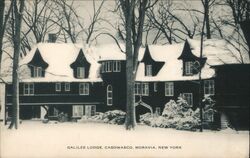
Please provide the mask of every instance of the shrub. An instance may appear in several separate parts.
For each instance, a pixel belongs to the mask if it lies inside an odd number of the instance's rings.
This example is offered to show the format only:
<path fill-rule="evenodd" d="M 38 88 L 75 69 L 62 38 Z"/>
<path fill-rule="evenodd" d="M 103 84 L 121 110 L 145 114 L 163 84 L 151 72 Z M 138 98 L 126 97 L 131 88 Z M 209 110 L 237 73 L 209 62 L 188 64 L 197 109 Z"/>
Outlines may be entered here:
<path fill-rule="evenodd" d="M 103 122 L 111 124 L 116 124 L 121 125 L 119 124 L 124 124 L 125 120 L 125 117 L 126 113 L 120 110 L 115 110 L 111 111 L 108 111 L 104 113 L 96 113 L 96 115 L 92 116 L 90 116 L 92 117 L 87 119 L 93 121 L 98 122 Z"/>
<path fill-rule="evenodd" d="M 185 100 L 183 98 L 179 97 L 177 101 L 171 100 L 166 104 L 161 116 L 156 116 L 149 113 L 143 115 L 140 119 L 141 122 L 145 123 L 145 124 L 153 127 L 170 128 L 175 128 L 181 130 L 194 130 L 198 128 L 199 126 L 200 119 L 199 118 L 199 110 L 193 111 L 189 106 Z"/>

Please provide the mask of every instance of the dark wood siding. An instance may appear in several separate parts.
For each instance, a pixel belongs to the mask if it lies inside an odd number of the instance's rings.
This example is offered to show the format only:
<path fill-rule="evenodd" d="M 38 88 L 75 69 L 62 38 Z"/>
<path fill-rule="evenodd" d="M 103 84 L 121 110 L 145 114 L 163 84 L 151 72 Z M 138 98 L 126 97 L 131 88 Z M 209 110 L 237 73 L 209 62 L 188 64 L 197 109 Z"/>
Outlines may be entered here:
<path fill-rule="evenodd" d="M 98 102 L 103 103 L 104 101 L 103 96 L 105 95 L 105 91 L 104 90 L 103 85 L 101 82 L 97 83 L 89 83 L 89 95 L 80 95 L 79 92 L 79 83 L 70 83 L 70 91 L 65 91 L 65 83 L 61 82 L 61 91 L 56 91 L 55 88 L 55 84 L 57 83 L 34 83 L 34 95 L 32 95 L 28 96 L 23 94 L 24 89 L 23 84 L 24 83 L 20 83 L 20 103 L 69 103 L 90 102 Z M 12 87 L 11 85 L 7 85 L 7 104 L 12 102 L 11 101 Z"/>
<path fill-rule="evenodd" d="M 231 125 L 236 128 L 243 129 L 249 129 L 249 120 L 250 98 L 249 100 L 250 92 L 250 65 L 248 64 L 238 64 L 236 65 L 227 65 L 219 66 L 215 67 L 216 71 L 216 78 L 215 87 L 216 87 L 215 91 L 216 107 L 219 112 L 226 114 L 228 118 Z"/>

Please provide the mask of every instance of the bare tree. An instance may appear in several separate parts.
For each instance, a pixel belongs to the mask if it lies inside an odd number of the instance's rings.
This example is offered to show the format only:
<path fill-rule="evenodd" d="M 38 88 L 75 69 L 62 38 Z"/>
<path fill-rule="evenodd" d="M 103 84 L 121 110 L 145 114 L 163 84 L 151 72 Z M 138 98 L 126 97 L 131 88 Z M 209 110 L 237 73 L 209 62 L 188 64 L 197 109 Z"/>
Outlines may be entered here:
<path fill-rule="evenodd" d="M 57 18 L 53 19 L 50 19 L 53 23 L 57 25 L 62 31 L 63 36 L 64 38 L 64 40 L 66 43 L 69 38 L 72 43 L 76 43 L 77 39 L 80 34 L 82 29 L 79 29 L 79 27 L 81 28 L 82 26 L 79 21 L 80 21 L 79 17 L 76 12 L 75 5 L 74 6 L 75 1 L 73 0 L 69 2 L 68 2 L 65 0 L 54 0 L 55 5 L 51 6 L 50 7 L 54 16 Z"/>
<path fill-rule="evenodd" d="M 129 130 L 134 129 L 136 125 L 135 116 L 135 107 L 134 88 L 135 78 L 137 70 L 138 58 L 138 56 L 139 50 L 142 44 L 143 30 L 146 11 L 156 3 L 158 1 L 153 1 L 150 4 L 151 0 L 119 0 L 119 5 L 122 11 L 122 14 L 124 18 L 125 25 L 125 36 L 126 62 L 126 79 L 127 83 L 126 88 L 126 96 L 127 100 L 126 105 L 126 116 L 125 125 L 127 130 Z"/>
<path fill-rule="evenodd" d="M 201 0 L 202 4 L 204 8 L 204 13 L 202 13 L 206 15 L 204 15 L 205 19 L 206 33 L 207 39 L 211 39 L 211 34 L 210 19 L 210 10 L 211 6 L 213 6 L 215 2 L 215 0 Z"/>
<path fill-rule="evenodd" d="M 10 7 L 6 9 L 6 7 L 5 0 L 1 0 L 0 3 L 0 73 L 2 76 L 1 72 L 2 68 L 1 70 L 3 51 L 4 53 L 3 48 L 3 44 L 4 42 L 3 43 L 4 35 L 5 31 L 8 20 L 9 17 L 11 12 L 12 6 L 12 1 Z M 0 112 L 2 108 L 2 105 L 0 105 Z M 5 15 L 5 11 L 7 12 Z"/>
<path fill-rule="evenodd" d="M 6 7 L 6 3 L 5 0 L 1 0 L 0 3 L 0 73 L 1 71 L 2 60 L 3 50 L 3 43 L 4 35 L 6 28 L 9 16 L 10 16 L 11 11 L 12 7 L 12 3 L 11 3 L 9 8 Z M 6 15 L 5 13 L 6 10 Z"/>
<path fill-rule="evenodd" d="M 177 6 L 181 6 L 175 2 L 170 0 L 168 1 L 161 0 L 155 7 L 150 9 L 147 13 L 147 24 L 151 26 L 151 30 L 156 32 L 153 40 L 153 44 L 157 40 L 162 37 L 168 41 L 166 43 L 172 44 L 174 42 L 184 41 L 187 37 L 192 39 L 195 35 L 196 31 L 199 21 L 197 16 L 191 11 L 187 9 L 181 9 Z M 183 12 L 190 17 L 190 21 L 186 22 L 185 21 L 180 13 L 184 13 Z"/>
<path fill-rule="evenodd" d="M 97 7 L 96 6 L 96 1 L 93 1 L 93 14 L 91 18 L 90 16 L 90 23 L 87 27 L 87 28 L 84 29 L 84 33 L 86 34 L 86 43 L 89 44 L 92 39 L 93 34 L 96 32 L 100 31 L 101 29 L 102 28 L 97 28 L 96 25 L 102 21 L 106 21 L 100 17 L 100 14 L 102 10 L 104 4 L 104 0 L 103 0 L 99 3 L 101 4 Z"/>
<path fill-rule="evenodd" d="M 25 0 L 20 0 L 18 4 L 17 0 L 13 0 L 12 19 L 12 29 L 13 35 L 12 39 L 14 44 L 14 55 L 13 60 L 12 83 L 13 87 L 12 105 L 12 118 L 11 123 L 9 127 L 9 129 L 12 129 L 14 125 L 16 130 L 18 128 L 19 120 L 19 78 L 18 74 L 19 58 L 20 54 L 21 38 L 22 19 L 24 7 L 25 6 L 24 1 Z"/>
<path fill-rule="evenodd" d="M 248 46 L 248 51 L 249 57 L 250 59 L 250 37 L 249 33 L 250 17 L 250 1 L 244 0 L 226 0 L 226 5 L 228 5 L 230 7 L 232 15 L 233 15 L 233 23 L 231 23 L 231 26 L 235 27 L 236 32 L 238 32 L 238 36 L 242 36 L 244 37 L 237 37 L 240 38 L 245 38 L 247 46 Z M 243 31 L 243 35 L 240 32 L 240 27 L 241 27 Z"/>
<path fill-rule="evenodd" d="M 89 44 L 94 40 L 95 40 L 94 34 L 97 34 L 102 31 L 103 27 L 100 27 L 100 23 L 106 20 L 101 17 L 101 15 L 102 11 L 105 0 L 102 0 L 97 2 L 93 0 L 92 3 L 93 9 L 93 13 L 90 14 L 88 20 L 81 17 L 79 15 L 77 12 L 77 8 L 75 2 L 75 0 L 69 1 L 71 2 L 64 0 L 53 0 L 56 4 L 53 9 L 53 13 L 56 17 L 56 19 L 51 19 L 52 22 L 59 26 L 59 27 L 62 31 L 61 33 L 65 42 L 66 42 L 69 38 L 72 43 L 76 43 L 81 37 L 85 42 L 85 43 Z M 84 20 L 89 21 L 87 20 L 91 21 L 87 24 L 84 24 Z"/>
<path fill-rule="evenodd" d="M 26 50 L 30 51 L 31 49 L 31 45 L 35 43 L 43 42 L 45 41 L 45 37 L 48 33 L 53 31 L 59 27 L 55 27 L 55 23 L 53 23 L 49 20 L 54 18 L 56 17 L 53 17 L 52 11 L 49 6 L 54 5 L 53 1 L 45 0 L 35 0 L 33 1 L 27 1 L 28 5 L 24 8 L 24 13 L 23 18 L 26 30 L 22 29 L 22 36 L 21 43 L 22 41 L 21 49 L 23 54 L 26 55 Z"/>

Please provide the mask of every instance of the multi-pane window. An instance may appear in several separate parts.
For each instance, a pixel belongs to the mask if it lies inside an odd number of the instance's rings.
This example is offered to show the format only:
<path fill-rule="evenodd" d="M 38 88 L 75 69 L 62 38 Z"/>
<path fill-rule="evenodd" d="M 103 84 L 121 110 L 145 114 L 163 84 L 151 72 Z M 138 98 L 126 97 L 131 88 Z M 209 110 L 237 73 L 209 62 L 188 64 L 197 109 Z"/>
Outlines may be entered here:
<path fill-rule="evenodd" d="M 113 90 L 111 85 L 108 85 L 107 88 L 107 105 L 111 106 L 113 103 Z"/>
<path fill-rule="evenodd" d="M 205 80 L 204 83 L 204 94 L 207 95 L 214 95 L 215 92 L 213 91 L 215 91 L 214 86 L 214 80 Z"/>
<path fill-rule="evenodd" d="M 165 96 L 174 96 L 174 83 L 172 82 L 165 82 Z"/>
<path fill-rule="evenodd" d="M 188 61 L 186 62 L 185 63 L 185 75 L 192 75 L 193 73 L 193 62 L 189 61 Z"/>
<path fill-rule="evenodd" d="M 157 92 L 157 82 L 154 82 L 154 92 Z"/>
<path fill-rule="evenodd" d="M 37 77 L 42 77 L 42 67 L 33 67 L 34 72 L 33 70 L 34 75 L 32 76 Z"/>
<path fill-rule="evenodd" d="M 85 116 L 90 117 L 90 116 L 94 116 L 96 112 L 96 106 L 94 105 L 85 105 Z"/>
<path fill-rule="evenodd" d="M 102 62 L 101 71 L 102 73 L 109 72 L 120 72 L 121 70 L 121 62 L 119 61 L 104 61 L 106 62 Z"/>
<path fill-rule="evenodd" d="M 152 65 L 146 65 L 146 76 L 152 76 Z"/>
<path fill-rule="evenodd" d="M 73 105 L 72 108 L 73 108 L 72 111 L 72 116 L 75 117 L 82 117 L 84 114 L 84 107 L 81 105 Z"/>
<path fill-rule="evenodd" d="M 142 85 L 139 83 L 135 83 L 135 88 L 134 86 L 135 94 L 136 95 L 140 95 L 141 93 L 140 89 L 141 90 L 140 86 Z"/>
<path fill-rule="evenodd" d="M 120 72 L 121 68 L 121 64 L 120 61 L 113 61 L 113 72 Z"/>
<path fill-rule="evenodd" d="M 113 62 L 109 61 L 105 63 L 106 67 L 105 65 L 106 69 L 106 72 L 112 72 L 112 63 Z"/>
<path fill-rule="evenodd" d="M 55 90 L 57 91 L 61 91 L 61 83 L 56 83 L 55 86 Z"/>
<path fill-rule="evenodd" d="M 142 83 L 141 86 L 141 91 L 142 95 L 147 96 L 149 95 L 149 84 L 147 83 Z"/>
<path fill-rule="evenodd" d="M 70 91 L 70 83 L 65 83 L 65 91 Z"/>
<path fill-rule="evenodd" d="M 79 94 L 82 95 L 89 95 L 89 83 L 80 83 L 79 86 Z"/>
<path fill-rule="evenodd" d="M 77 78 L 85 78 L 85 68 L 83 67 L 77 67 Z"/>
<path fill-rule="evenodd" d="M 24 95 L 34 95 L 34 83 L 24 83 Z"/>
<path fill-rule="evenodd" d="M 183 93 L 182 95 L 184 100 L 185 99 L 187 101 L 188 105 L 193 106 L 193 97 L 192 93 Z"/>
<path fill-rule="evenodd" d="M 96 113 L 96 107 L 97 106 L 93 105 L 91 107 L 91 116 L 94 116 Z"/>

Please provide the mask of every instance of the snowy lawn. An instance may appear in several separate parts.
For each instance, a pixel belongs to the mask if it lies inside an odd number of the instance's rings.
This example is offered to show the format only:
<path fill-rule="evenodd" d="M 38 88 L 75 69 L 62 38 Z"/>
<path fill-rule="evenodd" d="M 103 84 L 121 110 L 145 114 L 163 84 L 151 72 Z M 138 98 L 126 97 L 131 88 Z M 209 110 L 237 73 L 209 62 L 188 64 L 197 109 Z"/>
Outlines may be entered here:
<path fill-rule="evenodd" d="M 204 157 L 218 158 L 222 157 L 229 158 L 248 158 L 249 154 L 249 131 L 241 131 L 237 132 L 232 130 L 216 131 L 206 131 L 202 133 L 198 132 L 180 131 L 172 129 L 166 129 L 147 127 L 149 126 L 138 125 L 134 131 L 126 131 L 123 126 L 98 123 L 54 123 L 44 124 L 39 121 L 24 121 L 18 130 L 7 130 L 7 126 L 1 126 L 1 131 L 0 135 L 1 143 L 0 158 L 9 158 L 21 157 L 25 158 L 50 157 L 66 158 L 71 157 L 146 157 L 185 157 L 185 158 L 189 157 L 206 158 Z"/>

